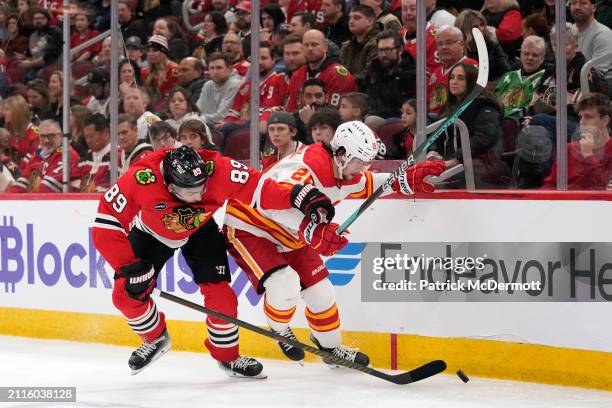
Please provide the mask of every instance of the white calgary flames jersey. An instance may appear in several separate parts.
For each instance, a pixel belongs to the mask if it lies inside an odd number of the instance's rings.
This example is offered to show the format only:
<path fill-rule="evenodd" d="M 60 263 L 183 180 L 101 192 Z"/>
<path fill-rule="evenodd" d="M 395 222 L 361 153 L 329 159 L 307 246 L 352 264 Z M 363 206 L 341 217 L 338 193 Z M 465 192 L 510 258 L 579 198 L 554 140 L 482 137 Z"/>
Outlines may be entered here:
<path fill-rule="evenodd" d="M 350 181 L 339 180 L 335 178 L 333 169 L 335 165 L 330 153 L 320 144 L 314 144 L 291 155 L 275 164 L 262 174 L 257 187 L 250 202 L 246 203 L 235 199 L 228 202 L 224 223 L 231 228 L 245 231 L 273 242 L 283 251 L 289 251 L 302 248 L 305 244 L 298 239 L 299 226 L 305 215 L 297 209 L 288 206 L 282 210 L 275 204 L 276 209 L 266 209 L 266 198 L 261 193 L 266 180 L 271 180 L 286 189 L 286 196 L 290 196 L 291 189 L 297 184 L 312 184 L 329 198 L 335 204 L 350 196 L 352 198 L 367 198 L 389 177 L 388 173 L 372 173 L 368 171 L 358 174 Z M 282 201 L 290 203 L 289 199 Z"/>

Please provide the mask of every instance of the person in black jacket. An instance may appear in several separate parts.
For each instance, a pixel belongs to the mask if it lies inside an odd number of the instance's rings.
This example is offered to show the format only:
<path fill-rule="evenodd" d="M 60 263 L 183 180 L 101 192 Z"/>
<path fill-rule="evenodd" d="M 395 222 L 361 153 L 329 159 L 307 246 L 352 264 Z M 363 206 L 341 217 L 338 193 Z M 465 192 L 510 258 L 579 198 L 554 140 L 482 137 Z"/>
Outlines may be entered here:
<path fill-rule="evenodd" d="M 30 36 L 30 43 L 28 53 L 28 58 L 18 62 L 18 67 L 26 71 L 25 77 L 28 80 L 35 78 L 39 70 L 43 67 L 57 63 L 61 54 L 63 41 L 62 31 L 58 28 L 50 25 L 50 13 L 45 9 L 35 9 L 33 12 L 33 23 L 35 31 Z"/>
<path fill-rule="evenodd" d="M 392 118 L 400 118 L 402 113 L 401 109 L 404 101 L 416 96 L 416 74 L 414 61 L 410 55 L 402 52 L 402 39 L 397 31 L 385 30 L 377 35 L 377 57 L 372 61 L 364 75 L 357 77 L 359 91 L 369 95 L 369 107 L 370 117 L 375 116 L 385 119 Z"/>
<path fill-rule="evenodd" d="M 473 164 L 476 188 L 500 188 L 507 185 L 509 173 L 508 168 L 501 159 L 502 142 L 502 109 L 494 96 L 485 91 L 469 105 L 469 106 L 459 117 L 466 125 L 469 132 L 470 148 Z M 454 66 L 449 73 L 449 98 L 444 111 L 444 116 L 451 116 L 475 86 L 478 70 L 469 63 L 461 62 Z M 437 158 L 445 160 L 448 168 L 464 162 L 459 133 L 452 128 L 446 131 L 446 137 L 440 137 L 427 154 L 427 158 Z M 463 188 L 463 176 L 452 179 L 455 187 Z"/>

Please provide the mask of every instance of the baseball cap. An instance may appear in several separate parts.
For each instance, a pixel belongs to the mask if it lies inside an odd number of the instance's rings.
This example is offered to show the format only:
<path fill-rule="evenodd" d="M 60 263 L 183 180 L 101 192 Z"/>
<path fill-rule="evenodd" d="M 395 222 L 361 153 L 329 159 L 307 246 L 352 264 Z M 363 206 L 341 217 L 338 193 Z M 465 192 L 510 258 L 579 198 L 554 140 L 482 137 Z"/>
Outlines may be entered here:
<path fill-rule="evenodd" d="M 547 129 L 541 126 L 533 125 L 522 130 L 517 137 L 517 143 L 520 149 L 518 153 L 521 158 L 531 163 L 545 163 L 550 159 L 553 151 L 552 141 L 552 137 Z"/>
<path fill-rule="evenodd" d="M 283 111 L 274 111 L 270 116 L 268 120 L 268 125 L 273 124 L 285 124 L 291 127 L 296 128 L 296 124 L 293 114 Z"/>
<path fill-rule="evenodd" d="M 126 48 L 130 48 L 143 49 L 143 45 L 141 40 L 139 37 L 135 36 L 131 36 L 127 38 L 125 42 L 125 46 Z"/>
<path fill-rule="evenodd" d="M 251 1 L 245 0 L 243 0 L 238 3 L 235 8 L 238 10 L 244 11 L 250 13 L 251 13 L 252 9 L 252 5 Z"/>

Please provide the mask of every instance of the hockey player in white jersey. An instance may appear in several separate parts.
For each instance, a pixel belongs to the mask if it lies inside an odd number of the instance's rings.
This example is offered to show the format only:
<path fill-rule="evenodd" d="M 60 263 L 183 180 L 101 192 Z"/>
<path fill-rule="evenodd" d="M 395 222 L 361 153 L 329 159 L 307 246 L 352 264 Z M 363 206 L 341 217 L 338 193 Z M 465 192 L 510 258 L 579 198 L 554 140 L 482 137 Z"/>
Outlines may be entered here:
<path fill-rule="evenodd" d="M 304 312 L 312 333 L 311 338 L 317 346 L 339 357 L 364 365 L 369 365 L 369 356 L 341 345 L 340 317 L 333 287 L 321 256 L 331 256 L 348 244 L 347 238 L 337 234 L 338 224 L 331 222 L 335 213 L 333 205 L 347 198 L 366 198 L 389 177 L 389 173 L 371 173 L 367 169 L 379 150 L 374 133 L 362 122 L 352 121 L 339 125 L 329 145 L 313 144 L 280 161 L 264 172 L 250 202 L 232 200 L 228 202 L 224 224 L 228 248 L 238 264 L 247 274 L 259 294 L 264 293 L 264 312 L 271 330 L 295 340 L 290 324 L 301 295 L 306 305 Z M 433 192 L 433 186 L 424 181 L 424 176 L 441 174 L 446 165 L 439 161 L 427 161 L 411 167 L 393 185 L 394 191 L 408 196 L 416 192 Z M 264 210 L 261 205 L 261 188 L 268 178 L 286 187 L 286 193 L 289 198 L 287 208 L 279 210 Z M 284 354 L 295 362 L 304 359 L 304 351 L 283 343 L 278 343 Z"/>

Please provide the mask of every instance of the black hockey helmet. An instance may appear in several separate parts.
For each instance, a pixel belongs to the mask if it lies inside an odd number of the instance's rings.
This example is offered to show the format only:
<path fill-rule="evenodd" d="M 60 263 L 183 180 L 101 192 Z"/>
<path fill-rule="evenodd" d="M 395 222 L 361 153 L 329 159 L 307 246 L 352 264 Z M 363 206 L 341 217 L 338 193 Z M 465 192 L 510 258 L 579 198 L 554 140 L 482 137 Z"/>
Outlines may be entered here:
<path fill-rule="evenodd" d="M 208 178 L 208 171 L 204 162 L 197 152 L 190 147 L 186 146 L 182 146 L 178 148 L 167 152 L 163 162 L 164 179 L 167 184 L 172 184 L 178 187 L 185 188 L 189 188 L 198 187 L 204 184 Z"/>

